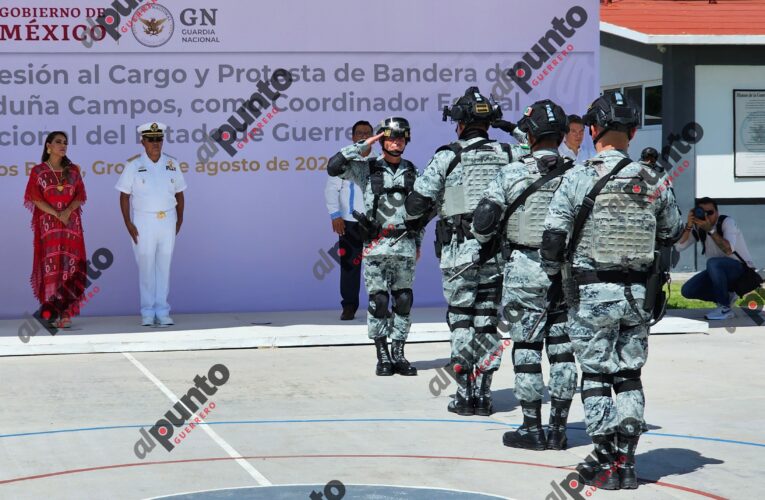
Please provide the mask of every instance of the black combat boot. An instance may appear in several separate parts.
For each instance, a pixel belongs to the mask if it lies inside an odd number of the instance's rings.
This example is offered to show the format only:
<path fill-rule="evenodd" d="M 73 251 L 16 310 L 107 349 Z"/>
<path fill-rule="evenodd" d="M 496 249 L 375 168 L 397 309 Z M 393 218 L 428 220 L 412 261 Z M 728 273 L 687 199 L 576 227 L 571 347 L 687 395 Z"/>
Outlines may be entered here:
<path fill-rule="evenodd" d="M 458 387 L 454 398 L 449 404 L 447 408 L 449 412 L 456 413 L 463 416 L 473 416 L 475 411 L 472 384 L 470 379 L 471 371 L 467 370 L 463 367 L 458 374 L 455 371 L 455 377 Z"/>
<path fill-rule="evenodd" d="M 387 337 L 382 337 L 374 338 L 378 362 L 376 368 L 376 375 L 381 376 L 390 376 L 394 374 L 393 368 L 388 349 Z"/>
<path fill-rule="evenodd" d="M 567 400 L 552 398 L 551 403 L 550 417 L 547 438 L 546 449 L 551 450 L 565 450 L 567 447 L 567 441 L 566 430 L 568 414 L 571 403 L 571 399 Z"/>
<path fill-rule="evenodd" d="M 417 369 L 409 364 L 404 355 L 404 349 L 405 341 L 399 340 L 392 340 L 392 355 L 394 372 L 406 376 L 413 376 L 417 375 Z"/>
<path fill-rule="evenodd" d="M 475 406 L 475 414 L 481 416 L 490 416 L 493 412 L 493 408 L 490 388 L 493 375 L 493 371 L 489 372 L 483 372 L 475 379 L 475 396 L 474 400 Z"/>
<path fill-rule="evenodd" d="M 617 445 L 619 453 L 618 459 L 619 465 L 618 469 L 620 485 L 621 489 L 636 489 L 638 485 L 637 477 L 635 467 L 635 452 L 639 440 L 639 436 L 628 436 L 618 433 L 617 436 Z"/>
<path fill-rule="evenodd" d="M 577 470 L 585 485 L 592 486 L 600 489 L 609 490 L 618 490 L 620 487 L 619 475 L 617 469 L 617 455 L 615 443 L 615 434 L 601 436 L 593 436 L 594 451 L 592 455 L 596 458 L 597 462 L 585 462 L 578 465 Z"/>
<path fill-rule="evenodd" d="M 541 422 L 541 400 L 533 402 L 521 401 L 522 410 L 524 419 L 523 424 L 517 430 L 506 432 L 503 436 L 503 445 L 510 447 L 540 451 L 544 450 L 546 446 L 546 441 L 544 431 Z"/>

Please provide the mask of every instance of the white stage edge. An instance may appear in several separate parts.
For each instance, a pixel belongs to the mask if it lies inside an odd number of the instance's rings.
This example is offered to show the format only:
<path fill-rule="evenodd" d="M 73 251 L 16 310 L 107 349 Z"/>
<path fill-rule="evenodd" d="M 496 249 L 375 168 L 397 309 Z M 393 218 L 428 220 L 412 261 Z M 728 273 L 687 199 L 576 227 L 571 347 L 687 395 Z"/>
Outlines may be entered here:
<path fill-rule="evenodd" d="M 359 311 L 354 321 L 339 321 L 339 311 L 314 311 L 250 313 L 174 314 L 175 325 L 168 328 L 141 327 L 137 316 L 101 317 L 76 317 L 73 329 L 60 330 L 54 337 L 36 323 L 40 330 L 24 344 L 19 337 L 19 329 L 25 320 L 0 320 L 0 356 L 124 352 L 224 349 L 231 348 L 266 348 L 366 344 L 372 342 L 367 338 L 366 323 L 366 311 Z M 450 336 L 445 320 L 445 308 L 419 308 L 412 311 L 413 322 L 409 338 L 410 342 L 448 341 Z M 707 322 L 675 316 L 668 316 L 650 330 L 652 334 L 669 333 L 708 333 L 709 329 Z"/>

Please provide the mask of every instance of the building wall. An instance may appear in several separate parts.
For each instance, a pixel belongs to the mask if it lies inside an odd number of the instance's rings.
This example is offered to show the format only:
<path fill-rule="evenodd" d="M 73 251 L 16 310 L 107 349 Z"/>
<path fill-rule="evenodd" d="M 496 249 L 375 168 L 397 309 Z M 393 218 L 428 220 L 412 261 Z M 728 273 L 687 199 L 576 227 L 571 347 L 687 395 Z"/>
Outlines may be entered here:
<path fill-rule="evenodd" d="M 655 66 L 649 63 L 659 64 L 662 69 L 660 77 L 663 85 L 663 121 L 658 143 L 666 145 L 669 134 L 679 134 L 686 125 L 692 122 L 700 123 L 704 130 L 704 138 L 684 154 L 680 161 L 688 160 L 690 167 L 674 181 L 674 190 L 684 219 L 699 197 L 706 196 L 724 198 L 720 204 L 720 212 L 732 216 L 743 232 L 758 269 L 765 267 L 765 232 L 761 221 L 765 218 L 765 179 L 749 180 L 733 179 L 732 89 L 737 88 L 765 89 L 765 51 L 762 46 L 667 46 L 662 53 L 654 46 L 645 45 L 601 32 L 601 76 L 602 88 L 608 83 L 612 87 L 638 81 L 636 74 L 643 73 L 649 74 Z M 695 249 L 684 252 L 675 270 L 680 271 L 704 270 L 705 261 L 697 244 Z M 633 142 L 635 146 L 646 134 L 642 130 Z"/>
<path fill-rule="evenodd" d="M 661 80 L 662 76 L 662 64 L 656 62 L 605 46 L 601 44 L 600 65 L 600 77 L 601 87 L 606 88 L 631 84 L 638 84 L 643 82 Z"/>
<path fill-rule="evenodd" d="M 715 198 L 765 198 L 765 178 L 734 178 L 733 115 L 733 99 L 732 94 L 734 89 L 765 89 L 765 66 L 745 66 L 697 65 L 696 70 L 696 90 L 695 97 L 696 121 L 704 126 L 704 136 L 697 146 L 698 175 L 696 181 L 696 193 L 698 197 L 707 196 Z"/>

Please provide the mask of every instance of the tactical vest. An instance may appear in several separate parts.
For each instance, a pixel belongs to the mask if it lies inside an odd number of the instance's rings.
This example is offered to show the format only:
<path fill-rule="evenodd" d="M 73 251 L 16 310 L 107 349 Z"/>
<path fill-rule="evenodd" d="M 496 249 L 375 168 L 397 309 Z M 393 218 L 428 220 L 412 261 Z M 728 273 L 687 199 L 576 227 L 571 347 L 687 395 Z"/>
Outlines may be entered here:
<path fill-rule="evenodd" d="M 543 185 L 527 198 L 521 209 L 515 210 L 509 219 L 506 228 L 506 238 L 513 244 L 537 249 L 541 247 L 545 219 L 554 193 L 561 183 L 561 177 L 555 177 Z M 539 160 L 530 154 L 521 159 L 528 170 L 528 175 L 524 178 L 529 180 L 529 185 L 543 176 L 540 170 Z"/>
<path fill-rule="evenodd" d="M 472 145 L 464 146 L 458 142 L 440 148 L 436 151 L 450 150 L 456 154 L 455 159 L 462 168 L 458 174 L 460 178 L 457 184 L 445 187 L 444 199 L 439 208 L 439 215 L 443 218 L 451 217 L 462 214 L 471 215 L 482 198 L 485 190 L 490 182 L 496 178 L 501 168 L 512 161 L 512 155 L 509 145 L 498 143 L 494 141 L 484 140 L 482 145 L 471 148 Z M 444 178 L 448 177 L 457 164 L 451 164 Z"/>
<path fill-rule="evenodd" d="M 385 187 L 385 165 L 376 159 L 368 159 L 370 173 L 369 180 L 371 191 L 374 197 L 373 200 L 372 210 L 368 217 L 379 220 L 385 220 L 391 214 L 383 214 L 380 218 L 378 213 L 380 200 L 384 195 L 387 202 L 387 197 L 393 193 L 402 193 L 403 199 L 412 191 L 417 175 L 416 170 L 413 164 L 407 160 L 402 159 L 397 169 L 405 169 L 403 176 L 396 180 L 397 184 L 389 187 Z M 396 205 L 403 206 L 403 202 Z"/>
<path fill-rule="evenodd" d="M 657 223 L 652 201 L 649 197 L 661 181 L 655 184 L 647 184 L 643 178 L 636 174 L 632 175 L 621 173 L 606 184 L 595 200 L 591 215 L 585 223 L 577 252 L 603 266 L 620 266 L 625 269 L 640 269 L 652 264 L 654 260 L 654 254 Z M 641 187 L 639 192 L 625 188 L 625 186 Z M 584 165 L 591 165 L 589 161 Z"/>

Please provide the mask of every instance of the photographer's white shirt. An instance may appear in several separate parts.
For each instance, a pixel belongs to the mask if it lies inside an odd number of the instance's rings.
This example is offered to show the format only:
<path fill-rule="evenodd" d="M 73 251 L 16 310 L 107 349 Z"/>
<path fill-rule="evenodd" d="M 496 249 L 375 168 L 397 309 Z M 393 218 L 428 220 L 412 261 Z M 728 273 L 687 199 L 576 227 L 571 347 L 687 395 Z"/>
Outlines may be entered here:
<path fill-rule="evenodd" d="M 738 253 L 747 263 L 751 268 L 755 266 L 742 233 L 732 217 L 728 216 L 723 222 L 721 227 L 724 239 L 728 241 L 732 250 Z M 705 254 L 706 258 L 723 257 L 731 258 L 739 262 L 741 261 L 732 253 L 727 256 L 708 233 L 705 242 Z M 675 247 L 678 251 L 682 251 L 697 241 L 692 233 L 683 244 L 676 243 Z"/>

